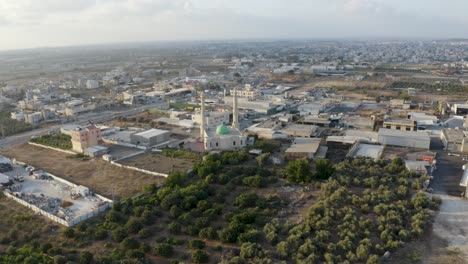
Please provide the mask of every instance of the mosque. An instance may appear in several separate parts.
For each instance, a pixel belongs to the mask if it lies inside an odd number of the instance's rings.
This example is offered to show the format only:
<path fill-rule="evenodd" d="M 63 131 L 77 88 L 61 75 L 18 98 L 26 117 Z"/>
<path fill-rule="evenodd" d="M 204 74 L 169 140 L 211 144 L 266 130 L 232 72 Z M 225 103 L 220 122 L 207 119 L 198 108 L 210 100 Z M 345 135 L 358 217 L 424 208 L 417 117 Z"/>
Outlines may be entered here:
<path fill-rule="evenodd" d="M 237 103 L 237 94 L 234 95 L 233 104 L 233 121 L 231 127 L 223 124 L 216 126 L 210 126 L 206 124 L 205 100 L 204 96 L 204 92 L 202 90 L 201 95 L 201 116 L 200 133 L 200 137 L 203 141 L 205 151 L 218 150 L 231 150 L 245 147 L 247 144 L 247 136 L 242 135 L 241 131 L 239 129 L 238 108 Z"/>

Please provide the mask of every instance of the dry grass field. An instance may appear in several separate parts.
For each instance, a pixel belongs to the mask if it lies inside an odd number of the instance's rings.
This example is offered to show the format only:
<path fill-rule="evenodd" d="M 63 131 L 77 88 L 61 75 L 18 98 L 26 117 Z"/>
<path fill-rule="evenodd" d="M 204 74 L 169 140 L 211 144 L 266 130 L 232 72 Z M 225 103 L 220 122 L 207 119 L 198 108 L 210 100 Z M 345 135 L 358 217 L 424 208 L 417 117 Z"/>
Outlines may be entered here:
<path fill-rule="evenodd" d="M 123 165 L 132 166 L 143 169 L 155 172 L 167 174 L 173 171 L 180 171 L 184 172 L 193 167 L 194 161 L 190 160 L 177 158 L 167 157 L 163 155 L 154 153 L 147 153 L 124 160 L 118 162 Z"/>

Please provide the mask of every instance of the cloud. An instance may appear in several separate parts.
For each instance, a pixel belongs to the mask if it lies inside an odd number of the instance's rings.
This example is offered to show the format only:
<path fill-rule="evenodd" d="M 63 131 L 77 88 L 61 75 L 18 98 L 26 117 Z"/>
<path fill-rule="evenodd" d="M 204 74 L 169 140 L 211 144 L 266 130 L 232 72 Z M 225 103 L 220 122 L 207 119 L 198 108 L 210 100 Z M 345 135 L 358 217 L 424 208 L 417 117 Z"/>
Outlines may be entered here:
<path fill-rule="evenodd" d="M 72 45 L 108 42 L 133 42 L 137 41 L 195 39 L 275 38 L 299 37 L 303 38 L 386 37 L 404 37 L 425 36 L 438 38 L 455 36 L 468 37 L 466 16 L 460 10 L 468 10 L 468 2 L 457 0 L 457 7 L 449 6 L 444 13 L 438 12 L 444 3 L 440 0 L 297 0 L 105 0 L 0 0 L 0 33 L 2 37 L 0 49 L 36 46 Z"/>

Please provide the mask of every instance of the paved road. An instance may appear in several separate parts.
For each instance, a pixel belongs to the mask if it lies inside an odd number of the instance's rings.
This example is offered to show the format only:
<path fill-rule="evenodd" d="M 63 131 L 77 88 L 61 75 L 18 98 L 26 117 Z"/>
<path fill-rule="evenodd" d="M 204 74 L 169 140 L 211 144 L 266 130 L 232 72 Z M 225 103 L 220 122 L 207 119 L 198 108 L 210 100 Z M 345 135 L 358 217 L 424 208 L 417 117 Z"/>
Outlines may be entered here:
<path fill-rule="evenodd" d="M 461 193 L 458 187 L 460 181 L 463 174 L 462 166 L 465 164 L 461 157 L 449 156 L 447 152 L 443 150 L 443 145 L 440 139 L 432 138 L 431 146 L 431 150 L 437 152 L 437 162 L 436 169 L 433 174 L 434 178 L 431 182 L 429 187 L 433 189 L 434 193 L 441 194 L 446 194 L 459 197 Z"/>
<path fill-rule="evenodd" d="M 71 122 L 66 124 L 74 124 L 83 125 L 87 124 L 89 120 L 93 120 L 93 122 L 98 123 L 109 121 L 114 119 L 119 116 L 127 116 L 134 115 L 138 113 L 149 109 L 159 107 L 160 103 L 155 104 L 147 105 L 134 108 L 128 110 L 120 111 L 106 111 L 98 113 L 92 113 L 80 116 L 77 121 Z M 37 129 L 29 131 L 8 137 L 0 139 L 0 149 L 4 148 L 8 148 L 15 145 L 24 143 L 28 141 L 32 136 L 38 136 L 46 134 L 49 130 L 57 130 L 65 124 L 60 124 L 45 128 Z"/>

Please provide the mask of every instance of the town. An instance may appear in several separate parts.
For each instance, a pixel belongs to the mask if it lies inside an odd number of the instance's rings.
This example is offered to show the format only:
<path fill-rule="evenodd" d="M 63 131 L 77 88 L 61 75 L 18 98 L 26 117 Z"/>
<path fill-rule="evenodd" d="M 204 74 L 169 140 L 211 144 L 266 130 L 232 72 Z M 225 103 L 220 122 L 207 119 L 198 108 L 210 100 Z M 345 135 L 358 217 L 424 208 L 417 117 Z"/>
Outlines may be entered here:
<path fill-rule="evenodd" d="M 468 212 L 468 41 L 459 40 L 433 41 L 314 41 L 284 41 L 180 43 L 169 46 L 86 48 L 36 49 L 25 59 L 20 51 L 0 53 L 0 184 L 3 194 L 0 199 L 0 207 L 4 213 L 0 220 L 0 253 L 21 258 L 20 249 L 36 261 L 106 263 L 124 259 L 138 261 L 129 263 L 382 263 L 465 263 L 468 241 L 466 220 Z M 29 239 L 38 245 L 25 246 Z"/>

